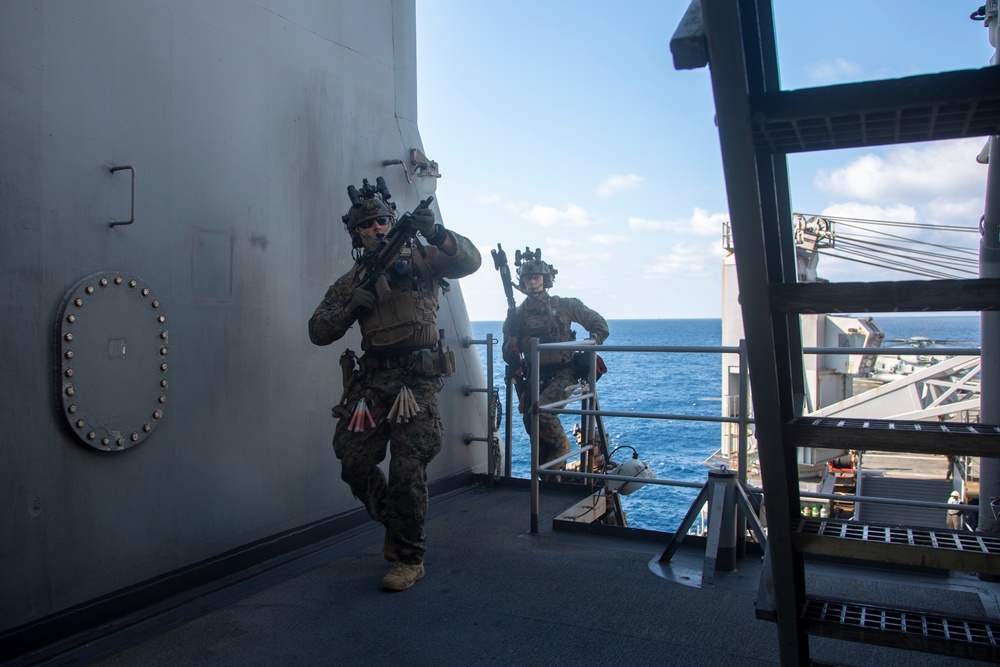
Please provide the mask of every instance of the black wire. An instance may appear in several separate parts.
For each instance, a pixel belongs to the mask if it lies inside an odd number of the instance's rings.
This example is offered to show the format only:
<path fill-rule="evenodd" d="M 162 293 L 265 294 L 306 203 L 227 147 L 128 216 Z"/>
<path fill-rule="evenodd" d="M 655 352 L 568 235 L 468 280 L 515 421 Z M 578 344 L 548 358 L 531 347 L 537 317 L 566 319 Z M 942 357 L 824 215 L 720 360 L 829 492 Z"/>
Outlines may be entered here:
<path fill-rule="evenodd" d="M 978 232 L 978 227 L 971 227 L 955 225 L 939 225 L 931 223 L 918 223 L 895 221 L 890 221 L 821 215 L 806 214 L 798 213 L 797 215 L 806 219 L 813 218 L 820 218 L 828 221 L 837 222 L 859 222 L 877 226 L 891 226 L 946 231 L 969 232 Z"/>
<path fill-rule="evenodd" d="M 918 240 L 850 223 L 865 223 L 870 226 L 895 227 L 951 232 L 978 232 L 978 228 L 892 221 L 883 221 L 855 218 L 793 214 L 798 217 L 824 220 L 829 223 L 831 245 L 815 246 L 816 253 L 833 258 L 929 278 L 948 279 L 959 279 L 965 275 L 978 275 L 978 251 L 964 247 Z M 846 234 L 832 231 L 835 223 L 863 234 Z M 946 251 L 951 254 L 935 252 L 922 248 L 935 248 Z M 892 239 L 892 243 L 879 240 Z"/>
<path fill-rule="evenodd" d="M 907 260 L 915 264 L 919 262 L 921 266 L 936 266 L 946 270 L 952 270 L 967 273 L 977 273 L 978 270 L 974 271 L 962 268 L 962 266 L 977 268 L 977 263 L 966 259 L 954 258 L 936 253 L 929 253 L 917 251 L 912 251 L 908 254 L 886 250 L 880 250 L 881 256 L 895 257 Z M 886 248 L 892 247 L 881 244 L 866 244 L 847 241 L 836 249 L 860 252 L 859 248 L 869 248 L 873 249 Z M 934 261 L 937 259 L 950 261 Z"/>

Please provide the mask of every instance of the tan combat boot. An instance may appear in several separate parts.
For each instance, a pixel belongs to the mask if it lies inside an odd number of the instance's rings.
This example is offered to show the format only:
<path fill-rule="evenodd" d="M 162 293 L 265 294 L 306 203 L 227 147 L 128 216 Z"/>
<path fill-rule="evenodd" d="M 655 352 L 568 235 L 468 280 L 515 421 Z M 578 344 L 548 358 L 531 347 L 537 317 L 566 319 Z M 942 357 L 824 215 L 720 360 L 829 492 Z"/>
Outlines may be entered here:
<path fill-rule="evenodd" d="M 396 562 L 399 560 L 395 545 L 391 539 L 387 530 L 386 532 L 383 545 L 383 555 L 386 561 L 391 562 Z"/>
<path fill-rule="evenodd" d="M 420 579 L 424 577 L 425 571 L 423 564 L 415 564 L 397 563 L 382 580 L 381 585 L 384 590 L 391 591 L 404 591 L 410 588 Z"/>

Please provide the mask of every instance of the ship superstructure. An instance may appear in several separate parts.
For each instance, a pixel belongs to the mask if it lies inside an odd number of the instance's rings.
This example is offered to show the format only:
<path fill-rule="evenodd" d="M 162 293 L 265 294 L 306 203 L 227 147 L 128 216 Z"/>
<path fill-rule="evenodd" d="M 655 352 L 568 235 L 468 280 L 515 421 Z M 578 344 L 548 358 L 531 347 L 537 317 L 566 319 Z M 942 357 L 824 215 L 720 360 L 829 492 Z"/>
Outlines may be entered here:
<path fill-rule="evenodd" d="M 802 343 L 788 313 L 812 299 L 795 300 L 794 260 L 775 225 L 766 230 L 787 261 L 773 273 L 778 310 L 770 314 L 761 249 L 743 240 L 756 221 L 734 218 L 736 253 L 753 259 L 739 270 L 757 408 L 755 425 L 767 487 L 768 576 L 760 579 L 759 553 L 697 590 L 692 584 L 711 571 L 704 539 L 662 563 L 663 535 L 587 540 L 553 531 L 559 512 L 587 495 L 581 486 L 556 488 L 530 508 L 525 480 L 498 480 L 496 494 L 469 484 L 488 469 L 480 434 L 492 432 L 476 349 L 458 345 L 469 330 L 459 285 L 453 284 L 438 318 L 460 366 L 441 395 L 446 449 L 430 468 L 433 493 L 430 539 L 435 542 L 427 580 L 401 598 L 375 589 L 369 568 L 382 568 L 382 538 L 342 483 L 330 447 L 330 408 L 340 395 L 339 348 L 309 347 L 304 322 L 328 284 L 350 264 L 349 241 L 340 224 L 346 184 L 383 174 L 404 211 L 428 195 L 439 172 L 420 144 L 415 115 L 414 6 L 411 1 L 210 4 L 171 0 L 133 6 L 96 1 L 0 5 L 2 152 L 4 355 L 3 538 L 0 542 L 0 660 L 80 662 L 119 653 L 106 664 L 353 664 L 407 660 L 414 664 L 532 664 L 552 661 L 701 665 L 736 660 L 806 662 L 805 632 L 823 629 L 792 614 L 805 602 L 802 572 L 804 547 L 790 536 L 797 485 L 781 473 L 794 470 L 797 447 L 851 450 L 851 442 L 783 442 L 783 427 L 797 428 L 804 370 L 790 367 Z M 735 18 L 767 20 L 767 8 L 712 0 L 694 12 L 709 19 L 711 34 L 695 31 L 695 43 L 712 46 L 714 75 L 725 77 L 744 60 Z M 719 85 L 736 103 L 718 105 L 729 186 L 739 202 L 755 201 L 730 131 L 743 87 Z M 829 590 L 883 589 L 886 581 L 832 568 L 822 571 Z M 933 584 L 909 580 L 888 583 L 909 601 L 924 596 Z M 980 593 L 969 588 L 929 594 L 966 608 Z M 966 284 L 947 297 L 966 308 L 989 301 Z M 975 437 L 936 435 L 922 449 L 956 438 L 962 451 L 981 452 Z M 881 665 L 909 663 L 875 647 L 864 655 Z M 945 564 L 992 561 L 923 550 Z M 827 644 L 833 658 L 848 662 L 857 649 Z M 936 646 L 959 650 L 973 642 L 935 637 Z M 850 296 L 821 286 L 822 305 Z M 773 610 L 764 606 L 774 582 L 780 585 Z M 770 624 L 754 619 L 754 612 L 778 622 L 778 643 Z"/>
<path fill-rule="evenodd" d="M 411 210 L 434 189 L 438 166 L 425 157 L 416 118 L 415 6 L 408 0 L 374 2 L 208 3 L 179 0 L 136 3 L 11 2 L 0 5 L 0 210 L 2 214 L 0 368 L 3 424 L 0 555 L 0 659 L 275 555 L 276 551 L 368 520 L 341 477 L 330 443 L 335 424 L 329 412 L 343 391 L 338 358 L 345 347 L 360 351 L 357 331 L 327 349 L 310 345 L 305 324 L 326 290 L 351 265 L 351 244 L 340 218 L 350 205 L 345 187 L 384 176 L 401 212 Z M 484 385 L 477 350 L 460 344 L 471 333 L 459 283 L 452 283 L 437 322 L 458 361 L 440 400 L 447 436 L 444 451 L 429 468 L 433 489 L 467 483 L 472 472 L 485 470 L 485 448 L 464 443 L 461 434 L 485 432 L 485 400 L 461 387 Z"/>
<path fill-rule="evenodd" d="M 834 595 L 814 590 L 806 574 L 806 560 L 815 556 L 877 563 L 890 567 L 919 565 L 974 572 L 984 577 L 1000 576 L 1000 562 L 996 554 L 996 518 L 989 503 L 996 467 L 990 456 L 1000 445 L 995 371 L 996 305 L 1000 300 L 996 253 L 998 248 L 994 180 L 996 169 L 990 171 L 978 278 L 838 283 L 806 282 L 799 279 L 793 230 L 787 155 L 795 153 L 1000 134 L 1000 71 L 995 67 L 786 91 L 780 86 L 772 3 L 704 0 L 693 2 L 672 43 L 677 68 L 710 66 L 727 188 L 755 414 L 755 426 L 768 527 L 767 565 L 757 614 L 777 623 L 783 665 L 809 664 L 811 636 L 824 636 L 958 656 L 998 660 L 995 617 L 958 614 L 933 606 L 905 607 L 894 600 L 852 598 L 850 589 Z M 808 415 L 804 348 L 810 343 L 800 318 L 808 314 L 966 311 L 983 313 L 982 423 L 959 425 L 888 417 L 857 419 Z M 904 454 L 983 457 L 979 524 L 976 534 L 889 526 L 802 516 L 797 461 L 800 449 L 876 450 Z M 996 30 L 996 2 L 981 7 L 981 17 Z"/>

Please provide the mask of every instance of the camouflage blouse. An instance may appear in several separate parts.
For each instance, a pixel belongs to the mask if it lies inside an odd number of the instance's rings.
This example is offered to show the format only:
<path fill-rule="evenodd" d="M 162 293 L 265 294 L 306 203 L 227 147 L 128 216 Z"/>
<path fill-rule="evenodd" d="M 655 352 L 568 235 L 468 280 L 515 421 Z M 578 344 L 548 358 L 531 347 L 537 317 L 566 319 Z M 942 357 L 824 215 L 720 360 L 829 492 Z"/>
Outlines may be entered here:
<path fill-rule="evenodd" d="M 542 298 L 527 297 L 505 322 L 503 328 L 503 357 L 509 363 L 516 363 L 515 347 L 523 353 L 527 339 L 537 337 L 540 343 L 567 342 L 576 339 L 571 326 L 574 322 L 579 324 L 600 344 L 610 335 L 607 322 L 600 314 L 584 305 L 578 298 L 551 296 L 546 293 Z M 572 357 L 572 351 L 550 351 L 541 352 L 540 363 L 546 365 L 569 362 Z"/>
<path fill-rule="evenodd" d="M 449 256 L 434 246 L 416 247 L 416 241 L 402 249 L 399 256 L 408 267 L 402 275 L 388 270 L 390 294 L 385 301 L 376 301 L 376 307 L 355 317 L 347 313 L 346 307 L 360 279 L 361 264 L 356 264 L 332 285 L 310 319 L 308 328 L 311 341 L 317 345 L 327 345 L 343 337 L 357 320 L 360 324 L 362 335 L 362 351 L 374 351 L 426 347 L 434 344 L 437 340 L 436 317 L 441 289 L 448 290 L 445 278 L 457 279 L 474 273 L 481 265 L 481 254 L 468 239 L 450 230 L 458 246 L 455 256 Z"/>

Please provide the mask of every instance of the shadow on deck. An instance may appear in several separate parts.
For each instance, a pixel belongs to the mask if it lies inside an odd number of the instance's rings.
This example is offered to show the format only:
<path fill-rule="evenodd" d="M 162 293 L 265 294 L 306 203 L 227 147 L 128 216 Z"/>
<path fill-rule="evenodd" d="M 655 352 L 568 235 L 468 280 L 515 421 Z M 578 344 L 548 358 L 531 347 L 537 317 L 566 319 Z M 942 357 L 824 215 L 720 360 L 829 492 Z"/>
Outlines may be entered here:
<path fill-rule="evenodd" d="M 371 523 L 306 556 L 176 605 L 154 618 L 131 624 L 122 622 L 116 632 L 38 664 L 161 665 L 374 665 L 594 665 L 610 663 L 637 665 L 773 665 L 779 662 L 775 624 L 754 618 L 761 558 L 739 561 L 735 572 L 717 574 L 714 587 L 698 587 L 704 553 L 687 544 L 661 572 L 657 561 L 665 543 L 553 531 L 551 519 L 577 499 L 560 493 L 543 493 L 539 535 L 528 535 L 530 496 L 525 489 L 500 484 L 490 489 L 474 488 L 432 500 L 425 579 L 405 593 L 384 593 L 378 583 L 388 568 L 381 555 L 382 532 Z M 844 587 L 921 602 L 921 598 L 947 599 L 957 610 L 981 609 L 998 614 L 994 594 L 977 590 L 974 576 L 914 577 L 837 569 L 818 564 L 809 566 L 810 587 L 835 591 Z M 927 665 L 956 664 L 951 659 L 816 637 L 813 654 L 832 664 Z"/>

